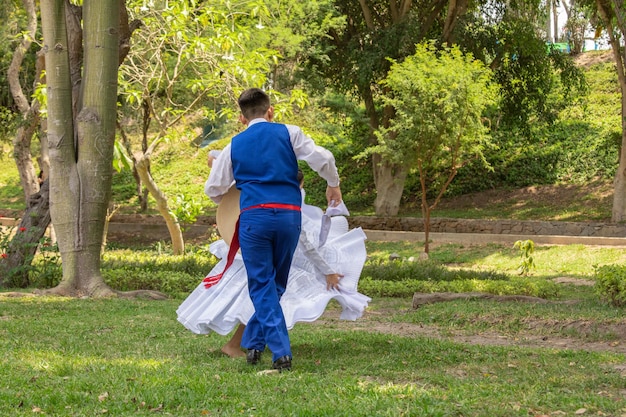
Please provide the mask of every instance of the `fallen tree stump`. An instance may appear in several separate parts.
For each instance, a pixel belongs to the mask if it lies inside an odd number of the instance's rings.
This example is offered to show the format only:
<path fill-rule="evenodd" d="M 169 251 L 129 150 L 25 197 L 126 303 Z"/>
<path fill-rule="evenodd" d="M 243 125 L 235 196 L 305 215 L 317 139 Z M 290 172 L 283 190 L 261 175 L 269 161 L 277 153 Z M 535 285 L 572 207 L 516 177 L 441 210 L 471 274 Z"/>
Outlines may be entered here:
<path fill-rule="evenodd" d="M 462 299 L 487 299 L 502 302 L 516 301 L 517 302 L 529 302 L 543 304 L 555 303 L 558 304 L 575 304 L 579 302 L 579 300 L 574 300 L 558 301 L 548 300 L 538 297 L 519 295 L 504 295 L 504 296 L 478 292 L 460 293 L 452 293 L 447 292 L 443 293 L 414 293 L 412 305 L 414 309 L 416 309 L 423 305 Z"/>

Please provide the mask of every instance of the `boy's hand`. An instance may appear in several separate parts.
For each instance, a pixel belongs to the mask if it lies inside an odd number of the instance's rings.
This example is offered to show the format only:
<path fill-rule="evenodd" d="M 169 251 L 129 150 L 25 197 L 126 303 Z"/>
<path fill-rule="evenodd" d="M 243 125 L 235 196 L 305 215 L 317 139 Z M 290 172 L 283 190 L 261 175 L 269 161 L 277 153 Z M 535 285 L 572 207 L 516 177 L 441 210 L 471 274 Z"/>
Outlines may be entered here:
<path fill-rule="evenodd" d="M 213 162 L 216 158 L 213 155 L 209 154 L 207 159 L 207 163 L 209 168 L 212 168 Z"/>
<path fill-rule="evenodd" d="M 343 278 L 343 275 L 334 273 L 336 274 L 332 274 L 326 275 L 327 289 L 327 290 L 331 290 L 334 289 L 339 290 L 339 281 L 342 276 Z"/>
<path fill-rule="evenodd" d="M 342 194 L 340 188 L 340 186 L 335 187 L 327 186 L 326 193 L 327 202 L 329 207 L 334 207 L 340 204 L 342 200 Z"/>

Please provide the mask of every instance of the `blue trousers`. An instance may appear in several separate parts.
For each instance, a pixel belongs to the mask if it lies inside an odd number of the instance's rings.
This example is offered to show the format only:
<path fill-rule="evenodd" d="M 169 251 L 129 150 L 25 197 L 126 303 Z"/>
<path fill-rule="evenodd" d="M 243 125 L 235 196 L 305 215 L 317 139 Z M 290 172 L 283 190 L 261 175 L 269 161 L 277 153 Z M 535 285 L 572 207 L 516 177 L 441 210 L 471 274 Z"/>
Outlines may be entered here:
<path fill-rule="evenodd" d="M 271 350 L 273 361 L 285 355 L 292 357 L 289 337 L 282 309 L 279 302 L 286 288 L 293 255 L 298 242 L 301 228 L 301 212 L 293 210 L 263 208 L 243 211 L 240 215 L 239 224 L 239 238 L 242 256 L 247 271 L 249 294 L 255 310 L 244 331 L 241 346 L 248 349 L 264 350 L 266 346 Z"/>

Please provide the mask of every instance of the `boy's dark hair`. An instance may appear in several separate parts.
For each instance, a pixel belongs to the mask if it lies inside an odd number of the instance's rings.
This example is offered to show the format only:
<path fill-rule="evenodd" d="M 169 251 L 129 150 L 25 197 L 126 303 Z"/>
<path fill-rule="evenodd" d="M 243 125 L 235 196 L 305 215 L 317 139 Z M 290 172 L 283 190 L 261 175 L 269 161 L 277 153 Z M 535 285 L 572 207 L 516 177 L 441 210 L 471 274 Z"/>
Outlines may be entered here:
<path fill-rule="evenodd" d="M 299 184 L 303 184 L 302 183 L 304 179 L 304 175 L 302 170 L 300 169 L 298 169 L 297 178 Z"/>
<path fill-rule="evenodd" d="M 239 97 L 238 102 L 242 115 L 249 121 L 255 118 L 263 117 L 270 107 L 270 98 L 261 88 L 251 88 L 244 91 Z"/>

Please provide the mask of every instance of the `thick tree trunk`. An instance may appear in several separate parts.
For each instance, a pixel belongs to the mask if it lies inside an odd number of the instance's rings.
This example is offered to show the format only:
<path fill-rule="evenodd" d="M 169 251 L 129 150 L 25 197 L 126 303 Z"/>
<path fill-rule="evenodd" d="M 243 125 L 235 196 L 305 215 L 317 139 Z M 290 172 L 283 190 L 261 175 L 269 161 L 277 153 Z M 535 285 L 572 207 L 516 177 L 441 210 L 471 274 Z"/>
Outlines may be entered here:
<path fill-rule="evenodd" d="M 374 183 L 376 189 L 375 210 L 376 215 L 381 216 L 388 216 L 397 215 L 406 178 L 408 172 L 404 168 L 392 164 L 388 161 L 383 160 L 379 154 L 372 155 L 372 164 Z M 384 121 L 380 121 L 370 86 L 360 90 L 370 122 L 370 143 L 375 144 L 377 139 L 373 133 L 379 127 L 381 123 L 385 123 L 392 116 L 386 111 Z"/>
<path fill-rule="evenodd" d="M 51 189 L 51 211 L 63 264 L 63 279 L 59 285 L 48 292 L 55 294 L 77 296 L 106 296 L 115 294 L 104 282 L 100 273 L 100 254 L 105 219 L 110 193 L 113 145 L 115 131 L 118 51 L 119 45 L 119 0 L 84 1 L 85 27 L 102 28 L 96 31 L 86 31 L 84 40 L 85 56 L 80 90 L 71 80 L 79 71 L 70 66 L 70 61 L 76 65 L 76 58 L 83 54 L 69 49 L 78 47 L 74 36 L 68 37 L 66 28 L 66 7 L 71 7 L 61 0 L 41 2 L 42 10 L 47 73 L 49 113 L 48 133 L 51 167 L 50 179 Z M 72 7 L 70 17 L 76 18 L 81 15 Z M 77 99 L 73 93 L 73 88 L 83 94 Z M 74 120 L 74 109 L 78 110 L 78 114 Z M 76 19 L 67 19 L 70 23 Z"/>
<path fill-rule="evenodd" d="M 623 120 L 622 125 L 622 143 L 620 151 L 619 163 L 614 180 L 614 191 L 612 211 L 612 222 L 621 222 L 626 220 L 626 124 Z M 623 103 L 621 107 L 625 107 Z"/>
<path fill-rule="evenodd" d="M 106 215 L 111 192 L 112 164 L 116 124 L 117 70 L 127 51 L 130 27 L 120 13 L 125 13 L 124 0 L 84 0 L 82 8 L 71 4 L 66 0 L 41 0 L 41 11 L 47 74 L 48 100 L 48 135 L 50 163 L 50 212 L 57 236 L 63 267 L 63 277 L 59 286 L 43 292 L 49 294 L 92 297 L 148 295 L 153 298 L 163 298 L 162 294 L 152 291 L 136 291 L 131 294 L 118 293 L 105 284 L 100 271 L 100 258 Z"/>
<path fill-rule="evenodd" d="M 619 50 L 619 44 L 616 40 L 613 48 L 621 94 L 622 137 L 619 158 L 619 162 L 614 181 L 614 193 L 612 211 L 612 222 L 621 222 L 626 220 L 626 76 L 624 68 L 624 57 Z"/>
<path fill-rule="evenodd" d="M 374 203 L 376 215 L 381 216 L 394 216 L 398 214 L 401 199 L 407 174 L 406 168 L 392 164 L 387 161 L 382 161 L 378 155 L 374 155 L 373 160 L 374 177 L 377 195 Z"/>

